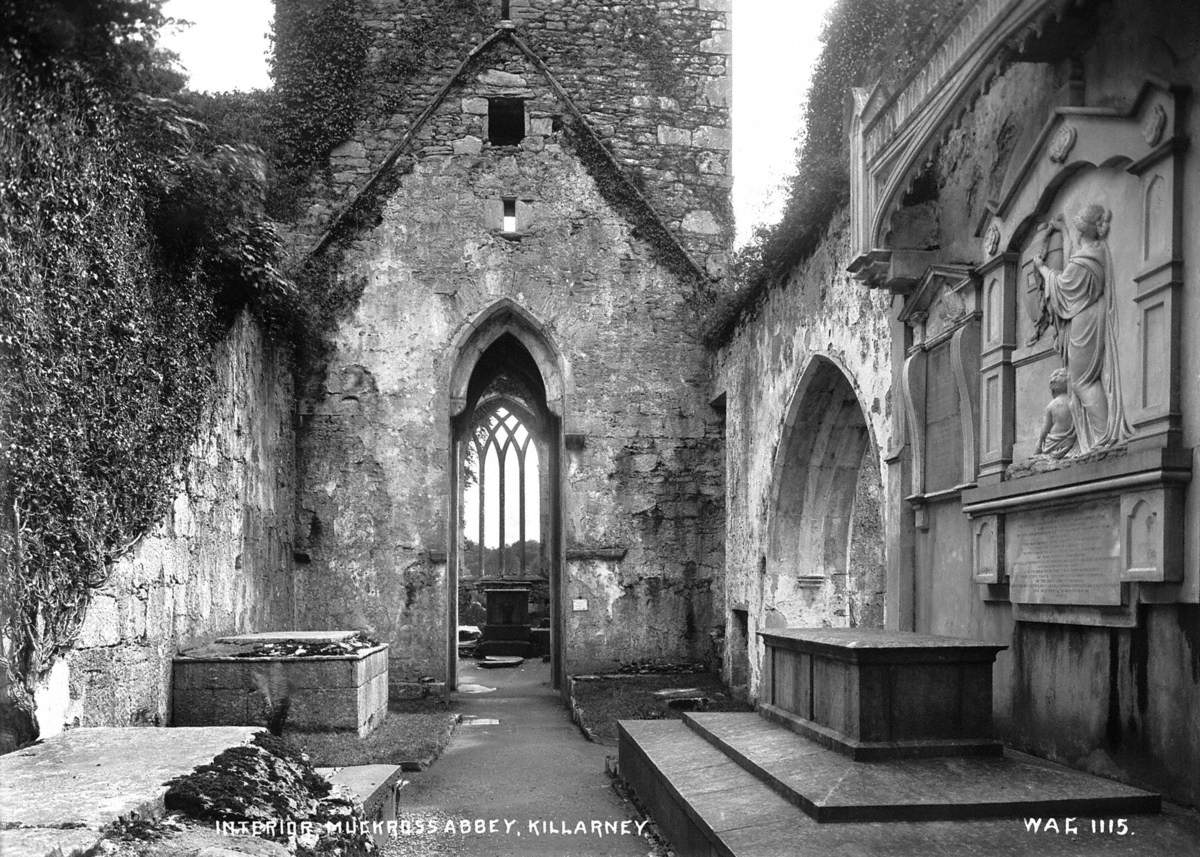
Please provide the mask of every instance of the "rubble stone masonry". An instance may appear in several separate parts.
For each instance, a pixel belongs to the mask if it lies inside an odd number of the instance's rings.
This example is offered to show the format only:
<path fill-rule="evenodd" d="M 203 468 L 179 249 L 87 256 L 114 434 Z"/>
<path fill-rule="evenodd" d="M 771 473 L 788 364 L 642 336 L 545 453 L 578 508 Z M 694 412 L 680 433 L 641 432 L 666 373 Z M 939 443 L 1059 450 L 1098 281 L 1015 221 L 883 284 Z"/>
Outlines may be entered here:
<path fill-rule="evenodd" d="M 444 670 L 450 400 L 448 379 L 459 357 L 453 343 L 500 301 L 512 301 L 559 356 L 564 386 L 562 484 L 564 544 L 563 606 L 586 597 L 587 611 L 565 611 L 564 657 L 567 671 L 607 668 L 632 659 L 706 657 L 720 598 L 723 536 L 723 417 L 710 407 L 709 360 L 700 336 L 707 273 L 723 273 L 731 236 L 728 191 L 728 35 L 726 4 L 708 1 L 622 4 L 577 1 L 512 3 L 515 35 L 537 55 L 705 277 L 680 275 L 678 245 L 636 225 L 612 190 L 620 175 L 582 147 L 569 106 L 537 63 L 511 39 L 498 38 L 464 71 L 421 126 L 413 123 L 471 50 L 496 30 L 499 6 L 474 30 L 468 26 L 415 76 L 397 112 L 373 115 L 333 154 L 326 177 L 319 177 L 296 245 L 310 244 L 398 141 L 411 137 L 391 190 L 377 208 L 378 222 L 339 243 L 337 277 L 362 295 L 337 320 L 328 357 L 301 391 L 296 599 L 300 627 L 369 627 L 390 647 L 395 682 Z M 393 36 L 426 16 L 456 14 L 442 3 L 375 4 L 367 11 L 378 71 Z M 488 97 L 523 98 L 527 133 L 517 146 L 488 142 Z M 505 199 L 515 200 L 517 231 L 503 233 Z"/>

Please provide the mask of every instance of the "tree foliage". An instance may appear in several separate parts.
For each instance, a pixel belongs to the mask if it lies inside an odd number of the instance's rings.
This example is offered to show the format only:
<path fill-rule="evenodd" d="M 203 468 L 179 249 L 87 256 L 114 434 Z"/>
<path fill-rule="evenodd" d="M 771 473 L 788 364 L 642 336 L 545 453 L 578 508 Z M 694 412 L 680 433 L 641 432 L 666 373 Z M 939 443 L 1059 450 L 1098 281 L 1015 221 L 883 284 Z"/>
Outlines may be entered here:
<path fill-rule="evenodd" d="M 758 228 L 748 245 L 734 259 L 734 277 L 740 292 L 717 326 L 725 324 L 760 293 L 784 277 L 816 248 L 835 213 L 849 201 L 849 156 L 847 122 L 852 87 L 869 85 L 885 76 L 891 80 L 900 80 L 921 61 L 929 45 L 965 5 L 965 0 L 840 0 L 827 17 L 822 38 L 823 46 L 810 85 L 802 134 L 798 145 L 796 171 L 789 183 L 789 193 L 781 219 L 773 225 Z"/>

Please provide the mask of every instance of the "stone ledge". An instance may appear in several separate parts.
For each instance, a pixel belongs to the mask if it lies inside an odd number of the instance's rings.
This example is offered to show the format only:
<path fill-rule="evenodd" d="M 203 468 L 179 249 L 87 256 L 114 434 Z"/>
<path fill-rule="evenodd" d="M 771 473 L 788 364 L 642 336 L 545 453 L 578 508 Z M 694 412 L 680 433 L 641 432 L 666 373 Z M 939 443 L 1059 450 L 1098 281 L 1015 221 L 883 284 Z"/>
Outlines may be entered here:
<path fill-rule="evenodd" d="M 135 813 L 146 818 L 162 814 L 167 781 L 207 763 L 224 750 L 249 743 L 257 728 L 236 726 L 200 728 L 114 727 L 72 729 L 27 748 L 0 756 L 0 804 L 8 830 L 4 831 L 1 853 L 5 855 L 49 855 L 57 846 L 66 855 L 84 852 L 98 841 L 101 829 L 117 818 Z"/>
<path fill-rule="evenodd" d="M 627 553 L 627 547 L 615 546 L 611 547 L 575 547 L 566 549 L 566 560 L 571 561 L 586 561 L 590 560 L 613 561 L 620 561 L 624 559 Z"/>
<path fill-rule="evenodd" d="M 1024 509 L 1076 500 L 1084 495 L 1116 492 L 1125 489 L 1191 481 L 1192 451 L 1188 449 L 1153 448 L 1145 450 L 1112 450 L 1071 466 L 976 487 L 962 492 L 963 511 L 970 516 L 1017 509 Z"/>
<path fill-rule="evenodd" d="M 948 656 L 955 661 L 966 660 L 984 660 L 990 663 L 998 652 L 1006 648 L 1005 644 L 988 643 L 984 641 L 904 632 L 891 632 L 860 628 L 848 629 L 822 628 L 815 629 L 791 628 L 758 632 L 765 642 L 775 647 L 792 651 L 816 651 L 825 656 L 847 661 L 881 663 L 902 663 L 945 660 Z"/>

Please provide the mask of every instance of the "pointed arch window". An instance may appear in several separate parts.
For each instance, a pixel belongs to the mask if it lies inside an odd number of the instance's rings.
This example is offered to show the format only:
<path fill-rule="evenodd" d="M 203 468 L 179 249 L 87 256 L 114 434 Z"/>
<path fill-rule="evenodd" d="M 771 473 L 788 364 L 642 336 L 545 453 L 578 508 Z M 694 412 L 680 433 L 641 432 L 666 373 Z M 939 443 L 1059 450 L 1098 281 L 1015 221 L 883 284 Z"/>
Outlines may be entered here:
<path fill-rule="evenodd" d="M 465 463 L 467 474 L 463 528 L 464 538 L 478 546 L 472 558 L 477 565 L 469 571 L 481 577 L 528 577 L 533 571 L 530 561 L 539 554 L 541 506 L 540 498 L 539 455 L 532 415 L 514 402 L 503 398 L 482 404 L 477 411 L 466 445 Z"/>

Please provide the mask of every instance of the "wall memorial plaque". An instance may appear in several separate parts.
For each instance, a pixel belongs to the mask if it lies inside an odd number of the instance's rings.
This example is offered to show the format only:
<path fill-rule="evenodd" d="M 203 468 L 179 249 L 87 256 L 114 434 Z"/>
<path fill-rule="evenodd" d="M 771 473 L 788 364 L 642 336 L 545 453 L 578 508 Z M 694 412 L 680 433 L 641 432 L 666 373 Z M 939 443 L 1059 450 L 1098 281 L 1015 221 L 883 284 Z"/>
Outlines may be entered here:
<path fill-rule="evenodd" d="M 1119 606 L 1123 602 L 1119 572 L 1120 558 L 1119 505 L 1116 498 L 1083 504 L 1078 506 L 1034 510 L 1009 514 L 1006 523 L 1006 552 L 1011 575 L 1011 599 L 1014 603 L 1058 605 Z"/>

